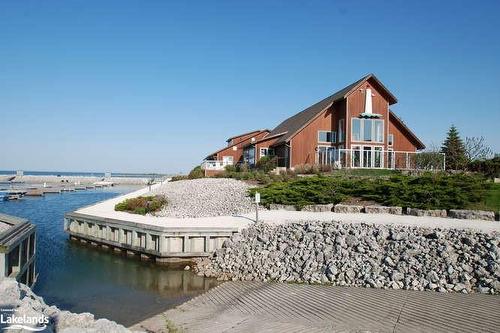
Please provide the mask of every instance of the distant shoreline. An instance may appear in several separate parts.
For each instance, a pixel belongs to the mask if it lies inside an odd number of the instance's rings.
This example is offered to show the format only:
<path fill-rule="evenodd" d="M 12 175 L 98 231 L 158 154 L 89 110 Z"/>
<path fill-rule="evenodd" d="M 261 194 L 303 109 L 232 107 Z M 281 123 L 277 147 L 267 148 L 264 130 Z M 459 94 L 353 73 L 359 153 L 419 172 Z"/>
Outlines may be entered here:
<path fill-rule="evenodd" d="M 23 176 L 49 176 L 72 177 L 100 177 L 102 178 L 106 176 L 106 172 L 84 172 L 44 171 L 23 171 Z M 124 177 L 127 178 L 157 178 L 165 175 L 164 174 L 152 173 L 111 173 L 111 177 L 118 178 Z M 8 176 L 12 177 L 17 175 L 17 171 L 11 170 L 0 170 L 0 177 Z"/>
<path fill-rule="evenodd" d="M 86 185 L 91 185 L 97 182 L 101 182 L 103 181 L 110 182 L 117 185 L 146 185 L 152 177 L 113 177 L 106 178 L 103 176 L 95 177 L 97 176 L 74 176 L 40 175 L 25 175 L 21 176 L 9 175 L 0 175 L 0 183 L 13 184 L 13 185 L 22 183 L 31 184 L 41 184 L 45 183 L 50 184 L 64 184 L 73 185 L 77 184 Z"/>

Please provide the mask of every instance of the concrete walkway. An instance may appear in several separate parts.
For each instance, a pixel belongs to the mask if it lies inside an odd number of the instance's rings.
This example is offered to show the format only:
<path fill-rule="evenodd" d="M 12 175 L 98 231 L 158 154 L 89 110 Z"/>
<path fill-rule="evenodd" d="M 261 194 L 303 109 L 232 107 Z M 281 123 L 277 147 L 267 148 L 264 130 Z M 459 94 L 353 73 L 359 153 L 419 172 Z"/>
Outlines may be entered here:
<path fill-rule="evenodd" d="M 473 294 L 442 293 L 326 286 L 255 282 L 227 282 L 195 298 L 176 308 L 134 325 L 131 329 L 155 332 L 167 332 L 166 327 L 183 329 L 187 332 L 355 332 L 500 332 L 500 296 Z"/>
<path fill-rule="evenodd" d="M 378 214 L 345 214 L 329 212 L 318 212 L 267 210 L 260 210 L 258 220 L 273 224 L 310 221 L 336 221 L 356 223 L 392 224 L 420 226 L 434 228 L 434 227 L 445 228 L 472 229 L 484 232 L 500 231 L 500 222 L 430 217 L 421 217 L 402 215 Z M 145 216 L 115 211 L 114 206 L 125 199 L 150 194 L 148 187 L 137 191 L 76 210 L 77 213 L 143 224 L 176 228 L 194 228 L 198 227 L 207 228 L 218 228 L 227 227 L 240 230 L 255 222 L 255 213 L 251 213 L 240 216 L 225 216 L 194 218 L 178 218 Z M 152 185 L 153 190 L 162 184 Z"/>

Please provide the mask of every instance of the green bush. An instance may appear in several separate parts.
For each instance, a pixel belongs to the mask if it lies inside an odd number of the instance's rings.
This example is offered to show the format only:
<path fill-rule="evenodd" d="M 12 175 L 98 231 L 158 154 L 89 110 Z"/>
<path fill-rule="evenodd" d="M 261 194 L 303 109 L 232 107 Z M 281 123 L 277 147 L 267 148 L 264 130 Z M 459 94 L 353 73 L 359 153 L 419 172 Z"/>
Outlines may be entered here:
<path fill-rule="evenodd" d="M 123 211 L 136 214 L 145 215 L 145 214 L 155 212 L 161 209 L 168 202 L 164 196 L 157 195 L 155 196 L 142 196 L 135 198 L 127 199 L 115 205 L 115 211 Z"/>
<path fill-rule="evenodd" d="M 399 174 L 386 178 L 379 177 L 375 178 L 336 176 L 315 176 L 293 179 L 289 181 L 283 181 L 275 182 L 261 188 L 251 190 L 252 195 L 258 190 L 261 194 L 262 203 L 268 207 L 270 203 L 293 205 L 300 207 L 311 204 L 317 204 L 338 203 L 349 197 L 354 197 L 377 202 L 384 205 L 408 207 L 426 209 L 456 209 L 465 208 L 484 199 L 490 185 L 483 177 L 475 175 L 459 174 L 450 175 L 443 173 L 426 173 L 420 176 L 408 176 Z"/>
<path fill-rule="evenodd" d="M 196 166 L 196 167 L 192 169 L 188 175 L 188 179 L 193 179 L 204 178 L 205 176 L 204 172 L 201 168 L 201 166 Z"/>
<path fill-rule="evenodd" d="M 278 158 L 274 156 L 264 156 L 258 160 L 255 166 L 255 167 L 258 171 L 269 172 L 273 170 L 277 167 L 277 164 Z"/>

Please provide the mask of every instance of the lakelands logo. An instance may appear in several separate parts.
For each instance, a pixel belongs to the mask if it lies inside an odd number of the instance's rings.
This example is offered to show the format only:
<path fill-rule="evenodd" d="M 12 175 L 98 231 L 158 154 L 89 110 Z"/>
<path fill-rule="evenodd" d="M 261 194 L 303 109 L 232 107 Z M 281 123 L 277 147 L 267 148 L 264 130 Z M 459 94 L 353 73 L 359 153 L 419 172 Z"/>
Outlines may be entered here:
<path fill-rule="evenodd" d="M 47 328 L 47 324 L 49 324 L 49 318 L 42 314 L 35 316 L 27 316 L 24 314 L 21 316 L 15 315 L 16 309 L 0 309 L 0 329 L 2 326 L 4 330 L 16 330 L 41 331 L 45 330 Z"/>

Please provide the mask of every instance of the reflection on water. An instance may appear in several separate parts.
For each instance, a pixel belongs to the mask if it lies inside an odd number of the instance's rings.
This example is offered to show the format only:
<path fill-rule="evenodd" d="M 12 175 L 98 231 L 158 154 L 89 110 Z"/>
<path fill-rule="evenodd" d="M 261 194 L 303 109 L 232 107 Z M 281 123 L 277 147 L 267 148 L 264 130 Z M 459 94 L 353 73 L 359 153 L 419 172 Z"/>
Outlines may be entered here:
<path fill-rule="evenodd" d="M 104 317 L 128 326 L 171 307 L 178 305 L 216 285 L 217 281 L 196 276 L 189 271 L 175 270 L 149 262 L 127 257 L 113 252 L 70 241 L 63 230 L 63 215 L 80 207 L 104 200 L 134 189 L 129 187 L 117 187 L 108 189 L 47 195 L 41 198 L 28 198 L 18 201 L 0 202 L 0 212 L 27 218 L 37 225 L 38 230 L 37 259 L 37 269 L 40 274 L 35 290 L 49 304 L 53 304 L 63 309 L 78 312 L 91 312 L 99 318 Z"/>

